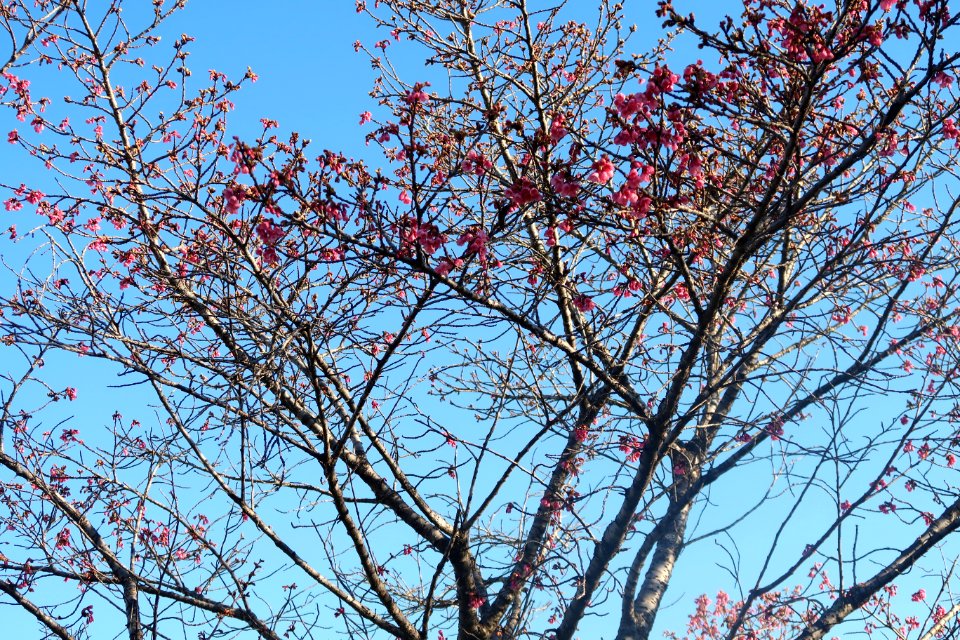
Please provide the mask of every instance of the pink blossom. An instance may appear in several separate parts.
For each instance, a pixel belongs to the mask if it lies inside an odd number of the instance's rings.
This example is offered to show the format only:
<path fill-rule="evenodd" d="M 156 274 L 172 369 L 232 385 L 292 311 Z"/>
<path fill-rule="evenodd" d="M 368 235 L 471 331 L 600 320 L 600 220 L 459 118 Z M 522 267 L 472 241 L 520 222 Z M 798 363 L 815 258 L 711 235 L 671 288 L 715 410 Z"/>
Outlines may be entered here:
<path fill-rule="evenodd" d="M 626 454 L 626 459 L 631 462 L 637 462 L 642 455 L 645 442 L 633 436 L 621 435 L 619 439 L 619 450 Z"/>
<path fill-rule="evenodd" d="M 613 201 L 623 207 L 629 207 L 637 205 L 640 201 L 641 197 L 639 190 L 641 184 L 648 182 L 653 173 L 653 167 L 647 166 L 643 166 L 640 172 L 636 170 L 642 166 L 636 162 L 627 176 L 625 184 L 611 197 Z"/>
<path fill-rule="evenodd" d="M 546 228 L 544 235 L 545 235 L 546 245 L 549 247 L 553 247 L 557 245 L 559 239 L 557 231 L 557 227 L 551 225 Z"/>
<path fill-rule="evenodd" d="M 372 115 L 370 111 L 364 111 L 360 116 L 359 125 L 363 125 L 372 121 Z"/>
<path fill-rule="evenodd" d="M 596 304 L 590 297 L 583 294 L 579 294 L 573 298 L 572 303 L 580 312 L 587 312 L 596 308 Z"/>
<path fill-rule="evenodd" d="M 613 164 L 606 155 L 594 162 L 591 168 L 593 171 L 587 176 L 587 180 L 599 184 L 606 184 L 614 177 L 615 168 Z"/>
<path fill-rule="evenodd" d="M 817 63 L 832 60 L 834 56 L 832 52 L 822 43 L 817 43 L 813 46 L 813 50 L 810 57 L 813 62 Z"/>
<path fill-rule="evenodd" d="M 467 245 L 467 255 L 475 254 L 482 262 L 486 260 L 488 236 L 485 231 L 476 227 L 472 227 L 461 234 L 457 241 L 457 245 L 462 246 Z"/>
<path fill-rule="evenodd" d="M 66 216 L 62 210 L 55 206 L 51 207 L 48 203 L 42 202 L 38 205 L 37 214 L 42 215 L 47 215 L 50 225 L 56 225 L 62 222 Z"/>
<path fill-rule="evenodd" d="M 626 119 L 640 112 L 649 111 L 656 103 L 643 93 L 630 94 L 629 96 L 619 93 L 614 98 L 614 107 L 622 118 Z"/>
<path fill-rule="evenodd" d="M 517 207 L 540 201 L 542 197 L 539 191 L 530 181 L 525 178 L 521 178 L 520 180 L 505 191 L 505 196 Z"/>
<path fill-rule="evenodd" d="M 491 161 L 475 150 L 470 150 L 460 165 L 462 169 L 465 173 L 476 175 L 482 175 L 493 166 Z"/>
<path fill-rule="evenodd" d="M 427 93 L 423 91 L 423 87 L 429 86 L 429 83 L 419 83 L 414 86 L 412 90 L 406 94 L 403 99 L 409 105 L 425 104 L 430 99 Z"/>
<path fill-rule="evenodd" d="M 284 232 L 282 228 L 271 220 L 265 219 L 256 226 L 256 232 L 258 237 L 264 246 L 259 249 L 258 253 L 266 264 L 274 264 L 279 262 L 279 256 L 276 249 L 276 245 L 284 237 Z"/>
<path fill-rule="evenodd" d="M 469 602 L 469 606 L 474 609 L 478 609 L 486 603 L 486 599 L 482 596 L 475 593 L 470 595 Z"/>
<path fill-rule="evenodd" d="M 658 90 L 664 93 L 672 91 L 675 85 L 680 79 L 678 75 L 672 72 L 666 67 L 660 67 L 656 67 L 651 75 L 649 83 L 647 86 L 647 92 L 652 95 Z"/>
<path fill-rule="evenodd" d="M 783 418 L 778 417 L 770 421 L 770 423 L 764 428 L 772 441 L 777 441 L 784 435 L 783 422 Z M 683 286 L 678 284 L 677 287 Z"/>
<path fill-rule="evenodd" d="M 572 179 L 568 179 L 563 173 L 556 173 L 551 179 L 551 185 L 557 195 L 571 198 L 575 197 L 579 194 L 580 188 L 579 183 Z"/>
<path fill-rule="evenodd" d="M 932 79 L 933 82 L 937 84 L 942 88 L 948 88 L 954 83 L 954 77 L 942 71 L 941 72 L 936 73 Z"/>
<path fill-rule="evenodd" d="M 18 130 L 13 130 L 8 133 L 8 143 L 13 144 L 17 143 L 19 139 Z"/>
<path fill-rule="evenodd" d="M 912 601 L 916 602 L 920 602 L 926 599 L 926 593 L 924 589 L 920 589 L 911 596 Z"/>
<path fill-rule="evenodd" d="M 284 235 L 282 228 L 274 223 L 272 220 L 266 219 L 257 225 L 256 230 L 258 236 L 263 243 L 269 245 L 275 245 Z"/>
<path fill-rule="evenodd" d="M 407 223 L 401 231 L 401 238 L 404 248 L 408 249 L 414 244 L 419 244 L 425 253 L 431 255 L 437 251 L 448 239 L 446 235 L 441 233 L 436 225 L 429 223 L 419 223 L 415 220 Z"/>
<path fill-rule="evenodd" d="M 565 126 L 565 118 L 561 113 L 553 117 L 550 127 L 550 139 L 552 144 L 557 144 L 567 134 L 567 130 Z"/>
<path fill-rule="evenodd" d="M 71 548 L 71 535 L 69 529 L 64 528 L 57 534 L 56 539 L 55 548 L 58 549 Z"/>
<path fill-rule="evenodd" d="M 224 211 L 229 214 L 234 214 L 238 212 L 245 195 L 241 187 L 229 187 L 224 190 L 223 197 L 223 203 Z"/>
<path fill-rule="evenodd" d="M 457 259 L 453 260 L 447 257 L 442 257 L 435 268 L 436 273 L 441 276 L 446 276 L 455 268 L 460 269 L 463 265 L 463 259 Z"/>

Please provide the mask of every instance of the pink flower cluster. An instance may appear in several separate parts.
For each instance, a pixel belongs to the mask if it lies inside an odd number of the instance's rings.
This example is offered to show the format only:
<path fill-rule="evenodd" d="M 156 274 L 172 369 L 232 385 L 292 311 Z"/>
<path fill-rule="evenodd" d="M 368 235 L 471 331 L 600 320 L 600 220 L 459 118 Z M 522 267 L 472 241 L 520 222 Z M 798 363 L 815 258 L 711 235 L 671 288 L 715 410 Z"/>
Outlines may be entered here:
<path fill-rule="evenodd" d="M 580 191 L 580 183 L 562 173 L 555 173 L 551 179 L 551 185 L 556 195 L 563 197 L 572 198 L 576 197 Z"/>
<path fill-rule="evenodd" d="M 476 150 L 470 150 L 467 154 L 461 164 L 461 168 L 465 173 L 475 175 L 482 175 L 491 169 L 493 165 L 490 160 Z"/>
<path fill-rule="evenodd" d="M 638 204 L 641 198 L 639 191 L 641 185 L 649 181 L 653 175 L 654 171 L 653 166 L 646 166 L 635 162 L 626 178 L 626 182 L 622 186 L 612 197 L 613 201 L 621 206 L 628 207 L 632 207 Z"/>
<path fill-rule="evenodd" d="M 556 144 L 562 140 L 567 134 L 567 130 L 565 126 L 566 123 L 564 115 L 560 114 L 556 114 L 552 119 L 549 132 L 550 140 L 552 144 Z"/>
<path fill-rule="evenodd" d="M 584 294 L 578 294 L 572 299 L 572 303 L 580 312 L 588 312 L 594 310 L 597 305 L 590 297 Z"/>
<path fill-rule="evenodd" d="M 527 178 L 521 178 L 518 182 L 514 184 L 505 191 L 505 195 L 512 203 L 516 207 L 541 201 L 542 197 L 538 189 Z"/>
<path fill-rule="evenodd" d="M 606 155 L 594 162 L 592 166 L 592 172 L 587 176 L 587 180 L 599 184 L 607 184 L 613 178 L 615 171 L 615 166 Z"/>
<path fill-rule="evenodd" d="M 231 185 L 226 188 L 223 193 L 223 207 L 225 212 L 229 214 L 235 214 L 239 211 L 240 207 L 246 196 L 246 193 L 242 186 L 236 185 Z"/>
<path fill-rule="evenodd" d="M 486 263 L 488 238 L 486 231 L 478 227 L 474 226 L 461 234 L 457 241 L 457 246 L 462 246 L 466 245 L 466 255 L 476 255 L 482 263 Z"/>
<path fill-rule="evenodd" d="M 645 115 L 657 107 L 660 96 L 673 90 L 680 77 L 665 67 L 658 66 L 653 71 L 644 91 L 628 95 L 618 94 L 614 97 L 614 108 L 621 118 L 628 119 L 638 114 Z"/>
<path fill-rule="evenodd" d="M 825 31 L 832 14 L 814 6 L 797 4 L 788 19 L 776 18 L 769 21 L 769 31 L 771 36 L 778 35 L 780 43 L 787 55 L 797 62 L 809 61 L 815 63 L 825 62 L 833 59 L 833 54 L 827 46 L 821 34 Z"/>
<path fill-rule="evenodd" d="M 274 264 L 278 262 L 279 258 L 276 248 L 278 244 L 285 234 L 282 228 L 269 219 L 265 219 L 256 226 L 256 233 L 262 244 L 261 248 L 257 252 L 262 258 L 266 264 Z"/>
<path fill-rule="evenodd" d="M 413 106 L 427 103 L 430 99 L 428 94 L 422 90 L 430 84 L 428 83 L 417 83 L 402 99 L 409 105 Z"/>
<path fill-rule="evenodd" d="M 431 223 L 422 223 L 415 220 L 407 220 L 403 224 L 400 234 L 401 238 L 401 251 L 408 253 L 413 246 L 419 245 L 426 254 L 431 255 L 440 249 L 448 239 L 446 235 L 441 233 L 438 227 Z"/>

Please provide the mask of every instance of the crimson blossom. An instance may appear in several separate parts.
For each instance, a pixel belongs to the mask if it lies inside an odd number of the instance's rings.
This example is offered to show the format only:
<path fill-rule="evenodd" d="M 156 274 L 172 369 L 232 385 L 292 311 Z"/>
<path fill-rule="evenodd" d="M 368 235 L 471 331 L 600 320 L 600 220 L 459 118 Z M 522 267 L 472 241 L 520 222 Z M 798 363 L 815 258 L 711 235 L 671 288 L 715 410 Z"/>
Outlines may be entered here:
<path fill-rule="evenodd" d="M 355 4 L 381 38 L 356 44 L 378 76 L 359 118 L 356 156 L 315 145 L 266 117 L 254 133 L 227 123 L 239 91 L 258 77 L 190 72 L 190 36 L 171 35 L 168 19 L 185 1 L 1 0 L 4 39 L 0 100 L 8 109 L 5 152 L 36 168 L 31 180 L 3 179 L 5 276 L 0 287 L 0 600 L 37 629 L 35 637 L 525 639 L 672 637 L 706 639 L 868 637 L 926 640 L 957 635 L 956 531 L 960 528 L 960 288 L 958 19 L 949 0 L 744 0 L 718 20 L 690 13 L 711 3 L 517 0 L 369 0 Z M 89 394 L 117 402 L 71 415 Z M 103 371 L 119 377 L 109 396 L 96 388 Z M 426 63 L 406 77 L 414 54 Z"/>

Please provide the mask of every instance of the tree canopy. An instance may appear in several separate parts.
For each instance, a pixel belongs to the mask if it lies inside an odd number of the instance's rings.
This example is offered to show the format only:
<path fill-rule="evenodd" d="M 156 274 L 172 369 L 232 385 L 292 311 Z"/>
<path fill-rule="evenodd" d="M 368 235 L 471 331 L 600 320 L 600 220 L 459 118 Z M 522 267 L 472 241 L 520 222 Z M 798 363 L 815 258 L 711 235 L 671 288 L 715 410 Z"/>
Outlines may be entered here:
<path fill-rule="evenodd" d="M 7 144 L 36 168 L 36 182 L 4 184 L 6 275 L 0 288 L 0 523 L 0 601 L 33 619 L 42 637 L 520 639 L 608 638 L 803 639 L 848 635 L 928 640 L 958 633 L 955 562 L 960 509 L 956 456 L 960 454 L 960 295 L 958 21 L 948 0 L 744 0 L 719 22 L 695 18 L 696 1 L 551 3 L 546 0 L 383 0 L 356 3 L 382 36 L 356 45 L 378 73 L 353 149 L 331 150 L 266 117 L 258 134 L 238 136 L 227 121 L 243 86 L 258 78 L 189 70 L 190 36 L 170 36 L 165 21 L 186 2 L 4 0 L 0 13 L 6 33 L 0 99 L 9 110 Z M 99 366 L 119 374 L 122 392 L 145 398 L 141 415 L 62 417 L 81 384 L 62 385 L 47 361 L 81 381 Z M 401 51 L 425 62 L 416 78 L 400 73 L 390 57 Z M 690 614 L 686 625 L 657 619 L 669 603 Z M 629 25 L 639 19 L 658 24 L 656 41 Z"/>

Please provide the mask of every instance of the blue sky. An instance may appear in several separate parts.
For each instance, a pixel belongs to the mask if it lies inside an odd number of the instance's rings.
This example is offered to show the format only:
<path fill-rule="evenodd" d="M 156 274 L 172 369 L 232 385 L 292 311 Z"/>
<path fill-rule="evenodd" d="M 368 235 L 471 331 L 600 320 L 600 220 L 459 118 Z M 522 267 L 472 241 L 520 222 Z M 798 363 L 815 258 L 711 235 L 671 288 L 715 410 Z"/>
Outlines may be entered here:
<path fill-rule="evenodd" d="M 359 113 L 372 107 L 368 94 L 375 76 L 364 53 L 354 52 L 353 43 L 357 40 L 369 41 L 374 32 L 366 16 L 358 15 L 351 1 L 327 1 L 281 0 L 267 4 L 247 0 L 225 3 L 214 0 L 194 0 L 169 26 L 168 31 L 174 33 L 180 29 L 198 39 L 191 46 L 190 68 L 200 73 L 213 68 L 239 78 L 249 66 L 259 75 L 259 81 L 238 95 L 236 113 L 231 120 L 233 126 L 259 126 L 259 117 L 279 119 L 282 129 L 295 129 L 314 141 L 315 147 L 342 150 L 349 156 L 363 151 L 363 131 L 357 126 Z"/>
<path fill-rule="evenodd" d="M 214 68 L 238 79 L 250 66 L 261 78 L 236 96 L 237 110 L 231 119 L 232 132 L 241 136 L 258 130 L 260 117 L 276 118 L 284 131 L 296 130 L 314 141 L 314 150 L 328 148 L 376 162 L 378 150 L 364 146 L 364 130 L 358 126 L 358 114 L 375 106 L 367 94 L 375 76 L 364 53 L 355 53 L 353 44 L 357 39 L 369 42 L 374 35 L 368 17 L 356 13 L 351 0 L 276 0 L 271 4 L 250 0 L 192 0 L 186 9 L 164 27 L 164 35 L 172 39 L 182 32 L 195 37 L 187 65 L 196 73 L 198 87 L 209 68 Z M 681 628 L 697 594 L 715 592 L 714 580 L 720 581 L 724 574 L 714 566 L 714 560 L 725 559 L 721 550 L 710 542 L 692 549 L 677 582 L 678 591 L 672 591 L 665 604 L 679 603 L 665 612 L 665 623 L 675 629 Z M 116 379 L 86 376 L 80 403 L 63 409 L 87 411 L 93 425 L 106 424 L 115 405 L 117 393 L 104 387 Z M 637 35 L 632 47 L 643 51 L 648 45 L 643 36 L 656 31 L 652 2 L 636 1 L 631 8 L 635 20 L 646 28 Z M 402 43 L 391 50 L 410 71 L 410 82 L 418 79 L 419 52 L 407 53 Z M 65 379 L 74 370 L 64 363 L 58 371 L 55 363 L 50 375 Z M 714 499 L 743 499 L 743 490 L 733 490 L 723 498 L 719 489 Z M 678 57 L 696 57 L 696 51 L 680 50 Z M 133 395 L 128 395 L 125 402 L 136 406 Z"/>

